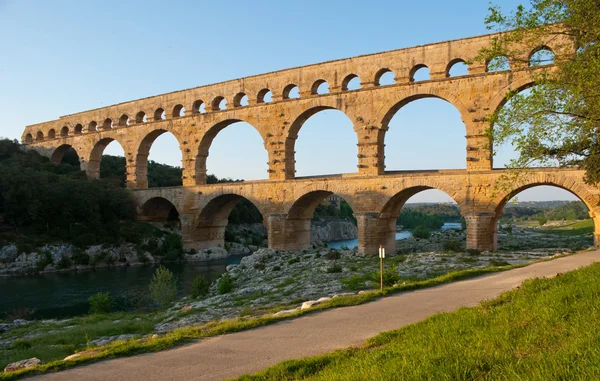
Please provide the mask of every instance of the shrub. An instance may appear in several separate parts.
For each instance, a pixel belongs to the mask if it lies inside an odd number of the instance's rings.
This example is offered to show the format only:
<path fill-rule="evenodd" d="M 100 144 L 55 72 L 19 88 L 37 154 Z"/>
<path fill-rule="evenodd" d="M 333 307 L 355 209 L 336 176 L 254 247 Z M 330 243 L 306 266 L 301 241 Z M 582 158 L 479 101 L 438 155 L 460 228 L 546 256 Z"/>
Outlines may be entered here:
<path fill-rule="evenodd" d="M 289 265 L 291 265 L 299 262 L 301 260 L 297 257 L 290 259 L 288 262 Z"/>
<path fill-rule="evenodd" d="M 426 227 L 422 225 L 419 225 L 414 229 L 412 233 L 413 237 L 423 239 L 428 239 L 431 235 L 430 230 Z"/>
<path fill-rule="evenodd" d="M 538 222 L 540 226 L 546 225 L 545 224 L 549 221 L 544 217 L 542 217 L 538 219 Z"/>
<path fill-rule="evenodd" d="M 336 260 L 341 258 L 341 255 L 339 251 L 335 250 L 330 250 L 326 255 L 325 253 L 325 258 L 329 260 Z"/>
<path fill-rule="evenodd" d="M 192 283 L 191 296 L 194 298 L 198 298 L 198 297 L 207 295 L 209 291 L 210 285 L 210 284 L 207 279 L 203 276 L 201 275 L 197 275 L 199 276 L 195 277 Z"/>
<path fill-rule="evenodd" d="M 90 305 L 89 314 L 102 314 L 110 312 L 112 309 L 113 303 L 111 298 L 109 292 L 99 292 L 87 299 Z"/>
<path fill-rule="evenodd" d="M 184 253 L 181 236 L 175 233 L 169 233 L 165 238 L 160 249 L 160 254 L 164 256 L 166 260 L 171 261 L 175 261 L 184 257 Z"/>
<path fill-rule="evenodd" d="M 461 243 L 455 240 L 448 240 L 443 243 L 443 250 L 446 251 L 457 252 L 461 250 Z"/>
<path fill-rule="evenodd" d="M 61 257 L 57 263 L 57 267 L 60 269 L 66 269 L 71 267 L 72 263 L 71 259 L 69 257 L 65 256 L 61 256 Z"/>
<path fill-rule="evenodd" d="M 329 266 L 326 270 L 327 273 L 341 273 L 343 270 L 340 264 L 334 263 L 333 265 Z"/>
<path fill-rule="evenodd" d="M 272 271 L 279 271 L 281 270 L 280 266 L 274 266 L 272 269 Z"/>
<path fill-rule="evenodd" d="M 387 268 L 384 268 L 383 276 L 383 280 L 384 286 L 388 287 L 392 286 L 397 283 L 400 279 L 400 275 L 398 273 L 398 268 L 395 264 Z M 377 272 L 377 283 L 379 283 L 380 279 L 379 280 L 379 275 Z"/>
<path fill-rule="evenodd" d="M 38 271 L 42 271 L 49 265 L 53 264 L 53 259 L 51 253 L 48 251 L 44 251 L 40 253 L 40 258 L 36 264 L 36 267 Z"/>
<path fill-rule="evenodd" d="M 228 293 L 232 291 L 234 287 L 234 280 L 229 273 L 224 273 L 219 280 L 218 285 L 218 290 L 219 294 L 224 294 Z"/>
<path fill-rule="evenodd" d="M 88 265 L 90 262 L 90 257 L 87 253 L 78 250 L 73 256 L 73 260 L 75 264 L 80 265 Z"/>
<path fill-rule="evenodd" d="M 151 298 L 163 308 L 169 305 L 175 300 L 177 293 L 177 288 L 176 286 L 177 280 L 173 273 L 163 266 L 159 266 L 156 270 L 152 278 L 149 288 Z"/>
<path fill-rule="evenodd" d="M 472 249 L 472 248 L 470 249 L 466 249 L 466 253 L 470 255 L 475 256 L 481 255 L 481 251 L 477 249 Z"/>
<path fill-rule="evenodd" d="M 254 265 L 254 269 L 260 270 L 264 270 L 265 268 L 265 264 L 261 263 L 257 263 Z"/>

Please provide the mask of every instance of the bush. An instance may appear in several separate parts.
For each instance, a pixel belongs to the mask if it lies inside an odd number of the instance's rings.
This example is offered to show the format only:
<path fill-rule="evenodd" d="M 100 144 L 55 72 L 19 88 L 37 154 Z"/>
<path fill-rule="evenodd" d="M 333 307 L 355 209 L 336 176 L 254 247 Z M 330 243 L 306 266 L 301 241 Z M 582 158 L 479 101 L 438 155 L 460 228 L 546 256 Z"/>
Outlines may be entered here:
<path fill-rule="evenodd" d="M 477 249 L 466 249 L 466 253 L 470 255 L 475 256 L 481 255 L 481 251 Z"/>
<path fill-rule="evenodd" d="M 160 252 L 165 258 L 165 260 L 170 261 L 177 261 L 184 257 L 184 253 L 181 236 L 175 233 L 169 233 L 165 238 L 161 247 Z"/>
<path fill-rule="evenodd" d="M 272 271 L 279 271 L 281 270 L 280 266 L 274 266 L 272 269 Z"/>
<path fill-rule="evenodd" d="M 62 256 L 57 263 L 58 270 L 59 269 L 66 269 L 71 267 L 72 266 L 72 262 L 70 258 L 66 256 Z"/>
<path fill-rule="evenodd" d="M 383 276 L 383 280 L 384 286 L 389 287 L 393 286 L 395 284 L 400 280 L 400 276 L 398 273 L 398 268 L 395 264 L 387 268 L 384 268 Z M 377 274 L 377 283 L 379 283 L 379 274 Z"/>
<path fill-rule="evenodd" d="M 219 294 L 224 294 L 228 293 L 232 291 L 234 287 L 234 280 L 229 273 L 224 273 L 219 280 L 218 285 L 218 290 Z"/>
<path fill-rule="evenodd" d="M 40 258 L 36 264 L 36 267 L 38 271 L 42 271 L 49 265 L 53 264 L 53 259 L 51 253 L 48 251 L 42 251 L 44 252 L 40 253 Z"/>
<path fill-rule="evenodd" d="M 203 276 L 201 275 L 197 275 L 199 276 L 195 277 L 192 283 L 191 296 L 194 298 L 198 298 L 198 297 L 207 295 L 209 291 L 210 285 L 210 284 L 207 279 Z"/>
<path fill-rule="evenodd" d="M 431 235 L 430 230 L 424 226 L 423 225 L 419 225 L 414 229 L 412 233 L 413 237 L 423 239 L 428 239 Z"/>
<path fill-rule="evenodd" d="M 330 250 L 325 256 L 326 259 L 331 260 L 336 260 L 341 258 L 341 255 L 339 251 L 335 250 Z"/>
<path fill-rule="evenodd" d="M 264 265 L 266 264 L 261 263 L 257 263 L 254 265 L 254 269 L 259 270 L 264 270 L 266 266 Z"/>
<path fill-rule="evenodd" d="M 113 304 L 109 292 L 99 292 L 87 299 L 90 305 L 89 314 L 102 314 L 110 312 L 112 309 Z"/>
<path fill-rule="evenodd" d="M 173 273 L 163 266 L 158 267 L 155 272 L 152 278 L 149 288 L 151 298 L 163 308 L 167 306 L 173 302 L 177 295 L 177 288 L 176 286 L 177 280 Z"/>
<path fill-rule="evenodd" d="M 538 222 L 540 226 L 546 225 L 545 224 L 549 221 L 544 217 L 542 217 L 538 219 Z"/>
<path fill-rule="evenodd" d="M 289 265 L 291 265 L 299 262 L 301 260 L 297 257 L 290 259 L 288 262 Z"/>
<path fill-rule="evenodd" d="M 329 266 L 326 270 L 327 273 L 341 273 L 343 270 L 340 264 L 334 263 L 333 265 Z"/>
<path fill-rule="evenodd" d="M 453 240 L 448 240 L 443 243 L 443 250 L 446 251 L 457 252 L 461 251 L 461 246 L 460 242 Z"/>
<path fill-rule="evenodd" d="M 90 262 L 90 256 L 86 253 L 82 251 L 76 251 L 76 252 L 73 256 L 73 260 L 75 264 L 80 265 L 88 265 Z"/>

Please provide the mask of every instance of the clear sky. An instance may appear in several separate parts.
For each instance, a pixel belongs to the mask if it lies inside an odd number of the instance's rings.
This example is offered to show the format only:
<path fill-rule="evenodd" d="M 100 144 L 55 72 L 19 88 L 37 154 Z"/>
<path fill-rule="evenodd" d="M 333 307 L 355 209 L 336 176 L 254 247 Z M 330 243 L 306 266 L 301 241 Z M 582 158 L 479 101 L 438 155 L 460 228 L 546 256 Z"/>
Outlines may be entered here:
<path fill-rule="evenodd" d="M 305 0 L 301 1 L 148 1 L 0 0 L 0 103 L 4 111 L 0 136 L 19 139 L 25 125 L 56 119 L 63 115 L 163 93 L 296 66 L 488 33 L 483 22 L 489 4 L 484 0 L 431 0 L 425 3 L 404 1 Z M 465 129 L 457 110 L 443 100 L 423 99 L 401 108 L 392 121 L 386 139 L 386 165 L 388 170 L 465 168 Z M 356 172 L 357 158 L 356 137 L 349 119 L 339 111 L 324 111 L 309 119 L 300 131 L 296 146 L 298 176 L 350 172 Z M 211 146 L 207 169 L 221 178 L 267 179 L 267 155 L 259 135 L 249 124 L 237 123 L 220 132 Z M 164 134 L 155 143 L 150 152 L 150 160 L 181 166 L 181 157 L 175 137 Z M 520 200 L 573 199 L 566 191 L 539 187 L 521 194 Z M 510 147 L 504 147 L 494 166 L 502 167 L 513 154 Z M 445 199 L 435 192 L 424 193 L 410 201 L 436 201 Z M 502 6 L 511 10 L 524 0 L 500 0 Z M 122 150 L 115 141 L 105 153 L 122 154 Z"/>

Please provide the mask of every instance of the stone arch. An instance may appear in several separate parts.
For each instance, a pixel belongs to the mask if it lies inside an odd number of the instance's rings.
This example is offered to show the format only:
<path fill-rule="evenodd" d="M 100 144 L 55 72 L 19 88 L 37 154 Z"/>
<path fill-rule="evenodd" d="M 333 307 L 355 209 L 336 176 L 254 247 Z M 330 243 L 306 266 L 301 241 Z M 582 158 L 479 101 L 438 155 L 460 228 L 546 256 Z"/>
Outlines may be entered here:
<path fill-rule="evenodd" d="M 430 70 L 428 66 L 424 64 L 417 64 L 410 70 L 409 75 L 409 81 L 411 82 L 415 82 L 415 75 L 419 70 L 424 69 Z M 427 80 L 431 79 L 430 78 L 426 79 Z"/>
<path fill-rule="evenodd" d="M 217 123 L 208 129 L 203 135 L 199 143 L 195 163 L 195 174 L 196 184 L 206 184 L 207 170 L 206 164 L 210 148 L 215 138 L 220 131 L 233 124 L 239 122 L 243 122 L 247 123 L 257 131 L 263 141 L 263 146 L 266 150 L 265 142 L 265 138 L 259 129 L 246 120 L 238 119 L 227 119 Z"/>
<path fill-rule="evenodd" d="M 209 197 L 203 207 L 201 207 L 189 232 L 184 233 L 184 244 L 188 247 L 194 247 L 198 249 L 206 249 L 212 247 L 224 247 L 225 230 L 228 224 L 228 219 L 231 212 L 240 201 L 246 200 L 254 205 L 263 217 L 264 222 L 266 214 L 261 204 L 254 199 L 231 191 L 225 191 L 225 193 L 214 194 Z"/>
<path fill-rule="evenodd" d="M 143 111 L 139 111 L 136 115 L 136 120 L 135 118 L 136 123 L 142 123 L 146 122 L 146 113 Z"/>
<path fill-rule="evenodd" d="M 165 119 L 165 113 L 164 109 L 159 107 L 159 108 L 156 109 L 154 113 L 154 121 L 159 121 Z"/>
<path fill-rule="evenodd" d="M 54 129 L 51 129 L 48 131 L 48 135 L 47 135 L 49 139 L 54 139 L 56 137 L 56 133 Z"/>
<path fill-rule="evenodd" d="M 152 146 L 156 139 L 163 134 L 169 132 L 174 135 L 181 148 L 181 142 L 178 136 L 170 130 L 162 129 L 158 129 L 150 132 L 144 137 L 138 146 L 136 153 L 135 168 L 136 188 L 140 189 L 144 188 L 148 188 L 148 157 Z"/>
<path fill-rule="evenodd" d="M 445 73 L 446 77 L 448 78 L 452 77 L 451 73 L 450 73 L 453 67 L 458 64 L 462 64 L 466 65 L 467 69 L 467 71 L 469 67 L 467 62 L 464 59 L 460 58 L 455 58 L 449 62 L 446 68 Z M 467 75 L 469 74 L 465 74 L 463 75 Z"/>
<path fill-rule="evenodd" d="M 335 107 L 327 105 L 323 105 L 319 106 L 315 106 L 304 111 L 295 118 L 288 130 L 285 142 L 285 168 L 286 178 L 291 179 L 295 177 L 296 170 L 295 161 L 295 147 L 300 129 L 309 118 L 318 113 L 325 110 L 336 110 L 341 112 L 348 117 L 348 115 L 341 110 Z M 357 136 L 357 144 L 358 142 L 358 134 Z M 352 120 L 349 116 L 348 119 Z"/>
<path fill-rule="evenodd" d="M 526 77 L 515 81 L 511 83 L 509 87 L 503 89 L 494 96 L 490 103 L 490 107 L 489 108 L 491 113 L 495 113 L 509 101 L 509 95 L 514 92 L 519 93 L 536 85 L 535 81 L 533 77 Z"/>
<path fill-rule="evenodd" d="M 271 90 L 267 88 L 264 88 L 260 90 L 257 95 L 257 103 L 263 103 L 272 102 L 266 99 L 268 94 L 271 93 Z"/>
<path fill-rule="evenodd" d="M 126 152 L 122 143 L 116 139 L 112 138 L 104 138 L 95 142 L 95 143 L 90 153 L 88 161 L 87 172 L 89 179 L 100 179 L 100 165 L 103 153 L 105 149 L 111 142 L 115 141 L 123 148 L 124 152 Z"/>
<path fill-rule="evenodd" d="M 88 125 L 87 131 L 90 132 L 97 132 L 97 122 L 95 121 L 91 121 Z"/>
<path fill-rule="evenodd" d="M 296 88 L 297 90 L 298 86 L 295 84 L 289 84 L 283 89 L 282 98 L 285 99 L 291 99 L 290 96 L 291 92 Z M 298 91 L 299 93 L 299 90 Z"/>
<path fill-rule="evenodd" d="M 113 123 L 111 119 L 107 117 L 103 123 L 103 130 L 111 130 L 113 127 Z"/>
<path fill-rule="evenodd" d="M 318 79 L 312 84 L 311 89 L 311 94 L 314 95 L 328 94 L 329 93 L 329 89 L 328 88 L 327 92 L 321 93 L 319 93 L 319 89 L 321 86 L 322 85 L 327 84 L 328 86 L 328 82 L 324 79 Z"/>
<path fill-rule="evenodd" d="M 316 207 L 321 201 L 332 194 L 336 194 L 344 199 L 355 212 L 356 204 L 352 196 L 344 191 L 333 188 L 324 189 L 314 185 L 313 189 L 308 190 L 287 204 L 284 208 L 284 212 L 289 220 L 312 218 Z"/>
<path fill-rule="evenodd" d="M 70 149 L 74 149 L 77 154 L 77 155 L 81 163 L 81 157 L 74 148 L 69 144 L 62 144 L 54 149 L 51 155 L 50 160 L 53 164 L 60 164 L 66 152 L 70 150 Z"/>
<path fill-rule="evenodd" d="M 82 124 L 79 124 L 79 123 L 75 125 L 74 130 L 74 134 L 77 135 L 81 135 L 83 132 L 83 128 Z"/>
<path fill-rule="evenodd" d="M 121 127 L 125 127 L 129 125 L 129 117 L 127 114 L 123 114 L 119 119 L 118 125 Z"/>
<path fill-rule="evenodd" d="M 408 104 L 418 100 L 430 98 L 440 99 L 452 105 L 459 113 L 465 129 L 465 135 L 468 135 L 470 132 L 464 122 L 469 114 L 466 106 L 453 94 L 440 91 L 437 87 L 425 89 L 423 93 L 418 93 L 418 89 L 416 89 L 417 94 L 409 95 L 394 103 L 386 105 L 382 110 L 381 123 L 381 127 L 377 132 L 376 139 L 377 137 L 378 152 L 380 157 L 385 157 L 385 141 L 389 128 L 390 121 L 398 112 L 401 109 Z M 467 163 L 466 149 L 468 140 L 464 139 L 465 149 L 464 153 L 465 163 Z M 383 164 L 385 168 L 385 161 Z"/>
<path fill-rule="evenodd" d="M 199 99 L 199 100 L 194 101 L 194 102 L 192 105 L 192 114 L 198 114 L 203 113 L 205 112 L 204 108 L 205 104 L 204 101 Z"/>
<path fill-rule="evenodd" d="M 225 99 L 223 96 L 216 96 L 211 103 L 211 110 L 213 111 L 217 111 L 224 110 L 226 109 L 226 105 L 222 110 L 221 106 L 222 102 L 226 100 Z"/>
<path fill-rule="evenodd" d="M 25 142 L 28 143 L 32 143 L 33 141 L 33 137 L 31 133 L 27 133 L 25 137 Z"/>
<path fill-rule="evenodd" d="M 36 134 L 36 141 L 43 141 L 44 139 L 44 135 L 42 131 L 38 131 Z"/>
<path fill-rule="evenodd" d="M 381 79 L 383 75 L 387 73 L 392 73 L 393 75 L 393 71 L 388 68 L 383 68 L 379 70 L 378 70 L 375 75 L 374 78 L 374 85 L 377 86 L 381 86 Z"/>
<path fill-rule="evenodd" d="M 185 116 L 185 109 L 182 104 L 178 104 L 173 107 L 172 116 L 172 118 L 176 118 L 180 117 Z"/>
<path fill-rule="evenodd" d="M 234 104 L 234 107 L 242 107 L 247 105 L 248 104 L 244 105 L 242 104 L 245 97 L 247 103 L 247 95 L 243 92 L 239 92 L 239 93 L 235 95 L 233 100 Z"/>
<path fill-rule="evenodd" d="M 594 246 L 600 245 L 600 213 L 598 213 L 598 204 L 600 200 L 599 196 L 597 192 L 591 192 L 587 186 L 578 178 L 566 177 L 559 172 L 552 174 L 548 174 L 541 176 L 520 176 L 518 180 L 511 184 L 511 188 L 501 190 L 491 202 L 489 208 L 490 220 L 490 224 L 487 228 L 492 235 L 492 240 L 491 245 L 494 251 L 498 249 L 497 234 L 498 221 L 506 204 L 515 196 L 525 190 L 538 186 L 553 186 L 564 190 L 572 194 L 584 203 L 590 213 L 594 224 Z"/>
<path fill-rule="evenodd" d="M 69 134 L 69 128 L 67 126 L 63 126 L 60 131 L 60 136 L 63 137 L 67 137 Z"/>
<path fill-rule="evenodd" d="M 138 209 L 138 220 L 147 222 L 160 223 L 164 223 L 175 222 L 178 226 L 179 229 L 181 229 L 180 213 L 172 202 L 166 198 L 157 196 L 158 197 L 152 197 L 145 201 Z"/>
<path fill-rule="evenodd" d="M 349 90 L 348 86 L 352 80 L 357 79 L 358 79 L 360 83 L 360 79 L 358 76 L 358 75 L 352 73 L 352 74 L 347 75 L 342 82 L 342 89 L 343 91 L 347 91 Z"/>
<path fill-rule="evenodd" d="M 548 46 L 549 45 L 544 44 L 537 47 L 530 52 L 528 58 L 528 66 L 548 65 L 553 63 L 555 58 L 555 53 L 553 49 Z M 536 54 L 540 53 L 541 52 L 546 52 L 550 53 L 552 57 L 552 63 L 536 64 L 536 63 L 533 59 Z"/>

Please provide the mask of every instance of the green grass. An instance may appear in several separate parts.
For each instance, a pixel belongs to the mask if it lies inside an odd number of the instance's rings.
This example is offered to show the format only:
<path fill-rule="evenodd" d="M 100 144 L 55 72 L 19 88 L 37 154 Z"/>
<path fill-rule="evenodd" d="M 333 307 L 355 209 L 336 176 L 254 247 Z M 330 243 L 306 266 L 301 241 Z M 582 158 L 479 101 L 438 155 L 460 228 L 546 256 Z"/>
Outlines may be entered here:
<path fill-rule="evenodd" d="M 356 295 L 338 297 L 309 309 L 282 316 L 242 317 L 236 319 L 211 322 L 198 326 L 183 327 L 156 338 L 135 339 L 111 343 L 101 347 L 92 347 L 83 351 L 83 355 L 77 359 L 66 361 L 61 359 L 75 352 L 77 344 L 86 344 L 86 332 L 94 332 L 94 337 L 116 335 L 126 333 L 147 333 L 151 331 L 151 321 L 137 322 L 141 323 L 136 332 L 119 329 L 121 323 L 112 324 L 113 318 L 118 319 L 115 314 L 110 315 L 110 320 L 103 315 L 96 315 L 80 318 L 69 324 L 82 324 L 81 327 L 73 328 L 73 332 L 46 335 L 31 342 L 31 352 L 19 352 L 18 358 L 2 359 L 2 363 L 21 360 L 31 353 L 39 354 L 44 363 L 43 365 L 12 373 L 0 373 L 0 380 L 12 380 L 29 375 L 66 369 L 104 359 L 131 356 L 144 353 L 156 352 L 192 342 L 199 339 L 251 329 L 327 309 L 366 303 L 390 294 L 424 288 L 496 272 L 503 271 L 522 266 L 518 266 L 490 267 L 482 269 L 461 270 L 430 279 L 418 281 L 408 281 L 404 284 L 379 290 Z M 288 305 L 277 309 L 269 309 L 270 313 L 293 307 Z M 49 347 L 61 342 L 64 347 Z M 131 321 L 122 324 L 133 324 Z M 42 350 L 34 352 L 38 347 Z"/>
<path fill-rule="evenodd" d="M 238 380 L 392 380 L 396 379 L 417 380 L 585 380 L 600 379 L 600 263 L 550 279 L 535 279 L 524 282 L 520 289 L 508 292 L 475 308 L 464 308 L 452 313 L 437 314 L 421 322 L 374 337 L 361 347 L 343 350 L 320 356 L 284 362 L 252 376 L 243 376 Z"/>
<path fill-rule="evenodd" d="M 570 236 L 589 235 L 594 232 L 594 225 L 593 220 L 589 219 L 589 220 L 580 221 L 567 225 L 550 229 L 540 229 L 535 232 L 540 232 L 545 234 L 549 234 L 561 236 Z"/>

